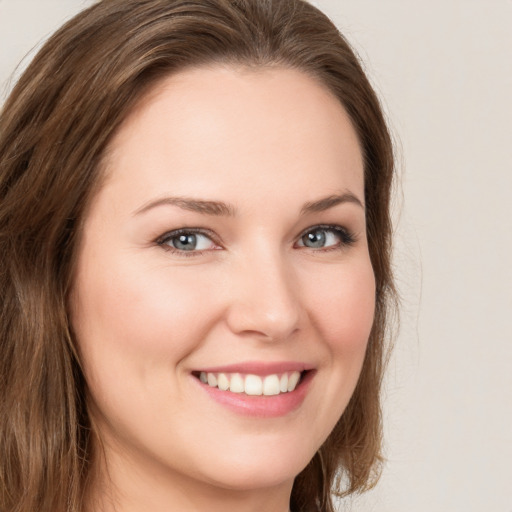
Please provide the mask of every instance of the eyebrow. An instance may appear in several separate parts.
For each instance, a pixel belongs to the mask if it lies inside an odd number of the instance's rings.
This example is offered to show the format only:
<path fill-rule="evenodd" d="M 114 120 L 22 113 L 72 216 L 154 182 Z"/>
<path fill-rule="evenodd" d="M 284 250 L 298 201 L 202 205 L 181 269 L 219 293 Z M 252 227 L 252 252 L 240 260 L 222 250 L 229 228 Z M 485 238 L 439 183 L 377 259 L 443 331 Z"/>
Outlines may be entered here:
<path fill-rule="evenodd" d="M 169 205 L 176 206 L 182 209 L 208 215 L 219 216 L 235 216 L 235 209 L 233 205 L 218 201 L 202 200 L 184 197 L 165 197 L 148 203 L 144 205 L 133 213 L 134 215 L 138 215 L 156 207 L 164 205 Z"/>
<path fill-rule="evenodd" d="M 359 206 L 364 210 L 365 208 L 363 203 L 357 196 L 350 192 L 346 192 L 342 194 L 332 195 L 313 202 L 309 202 L 304 205 L 301 210 L 301 216 L 308 213 L 312 213 L 321 212 L 327 210 L 336 206 L 340 204 L 349 203 L 355 204 Z"/>
<path fill-rule="evenodd" d="M 182 209 L 208 215 L 217 216 L 227 216 L 234 217 L 236 214 L 236 208 L 231 204 L 219 201 L 197 199 L 185 197 L 164 197 L 145 204 L 134 212 L 135 216 L 157 207 L 167 205 L 176 206 Z M 344 192 L 346 193 L 335 195 L 331 195 L 312 202 L 305 203 L 301 210 L 300 214 L 303 215 L 310 213 L 322 212 L 341 204 L 348 203 L 356 204 L 364 209 L 364 206 L 361 200 L 351 192 Z"/>

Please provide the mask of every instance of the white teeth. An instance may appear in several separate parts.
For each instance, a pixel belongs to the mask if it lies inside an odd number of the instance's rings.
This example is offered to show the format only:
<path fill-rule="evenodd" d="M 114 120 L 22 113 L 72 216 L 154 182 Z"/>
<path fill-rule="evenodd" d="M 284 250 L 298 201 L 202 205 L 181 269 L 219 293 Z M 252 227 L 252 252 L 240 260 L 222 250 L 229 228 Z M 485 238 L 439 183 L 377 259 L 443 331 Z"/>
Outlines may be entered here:
<path fill-rule="evenodd" d="M 238 373 L 220 373 L 200 372 L 199 378 L 203 383 L 207 384 L 211 387 L 217 387 L 221 390 L 237 393 L 244 393 L 248 395 L 255 396 L 263 395 L 268 396 L 272 396 L 288 392 L 294 391 L 299 382 L 301 377 L 301 373 L 297 371 L 280 374 L 273 374 L 263 377 L 251 374 L 245 375 Z"/>
<path fill-rule="evenodd" d="M 298 382 L 300 378 L 300 373 L 297 371 L 293 371 L 289 377 L 288 382 L 288 391 L 293 391 L 297 385 Z"/>
<path fill-rule="evenodd" d="M 279 394 L 280 390 L 280 381 L 278 375 L 269 375 L 264 378 L 263 383 L 263 394 L 268 396 L 275 395 Z"/>
<path fill-rule="evenodd" d="M 229 390 L 230 389 L 231 392 L 239 393 L 243 393 L 245 390 L 244 384 L 244 380 L 240 374 L 233 374 L 231 378 Z"/>
<path fill-rule="evenodd" d="M 247 375 L 245 379 L 245 393 L 248 395 L 263 395 L 263 382 L 260 376 L 253 375 Z"/>
<path fill-rule="evenodd" d="M 283 392 L 283 393 L 288 391 L 288 373 L 287 375 L 286 373 L 282 375 L 280 381 L 280 391 Z"/>
<path fill-rule="evenodd" d="M 227 377 L 224 373 L 220 373 L 217 380 L 218 382 L 218 388 L 225 391 L 225 390 L 229 389 L 230 385 L 230 383 Z"/>
<path fill-rule="evenodd" d="M 216 374 L 210 373 L 207 374 L 207 379 L 208 385 L 212 387 L 216 387 L 217 385 L 217 379 L 215 375 Z"/>

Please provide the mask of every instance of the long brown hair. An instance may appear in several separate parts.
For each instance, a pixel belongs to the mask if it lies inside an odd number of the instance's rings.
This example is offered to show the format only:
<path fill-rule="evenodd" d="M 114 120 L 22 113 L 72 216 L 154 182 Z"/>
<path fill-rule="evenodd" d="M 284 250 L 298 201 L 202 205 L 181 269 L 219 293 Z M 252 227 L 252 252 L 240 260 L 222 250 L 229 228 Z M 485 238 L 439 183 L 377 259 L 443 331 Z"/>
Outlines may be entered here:
<path fill-rule="evenodd" d="M 386 317 L 394 296 L 390 263 L 391 235 L 389 207 L 393 170 L 392 144 L 379 103 L 351 47 L 325 15 L 303 0 L 103 0 L 73 18 L 48 40 L 18 82 L 2 109 L 0 120 L 0 338 L 0 510 L 7 512 L 77 512 L 83 510 L 83 496 L 93 459 L 90 446 L 91 430 L 85 400 L 85 385 L 67 313 L 67 302 L 80 234 L 80 226 L 92 195 L 100 184 L 102 161 L 113 134 L 139 99 L 158 80 L 183 68 L 220 62 L 253 66 L 282 66 L 298 69 L 318 79 L 337 96 L 349 115 L 360 140 L 365 164 L 365 194 L 369 251 L 376 279 L 376 313 L 362 372 L 351 401 L 328 439 L 294 482 L 291 507 L 298 511 L 333 511 L 332 496 L 343 485 L 346 494 L 370 488 L 379 474 L 381 433 L 379 392 L 385 355 Z"/>

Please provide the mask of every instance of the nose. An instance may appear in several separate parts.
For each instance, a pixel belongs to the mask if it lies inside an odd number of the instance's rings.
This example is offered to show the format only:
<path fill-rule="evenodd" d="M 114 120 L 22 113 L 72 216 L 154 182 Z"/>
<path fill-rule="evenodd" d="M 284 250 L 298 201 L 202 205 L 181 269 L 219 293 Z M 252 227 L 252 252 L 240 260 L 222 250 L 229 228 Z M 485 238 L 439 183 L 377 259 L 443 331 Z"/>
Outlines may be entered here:
<path fill-rule="evenodd" d="M 304 313 L 300 297 L 298 283 L 293 274 L 293 270 L 279 254 L 269 257 L 255 257 L 246 260 L 235 269 L 231 269 L 229 278 L 231 285 L 227 287 L 231 294 L 229 307 L 227 313 L 227 323 L 232 332 L 241 335 L 250 335 L 266 341 L 278 341 L 285 340 L 299 329 Z"/>

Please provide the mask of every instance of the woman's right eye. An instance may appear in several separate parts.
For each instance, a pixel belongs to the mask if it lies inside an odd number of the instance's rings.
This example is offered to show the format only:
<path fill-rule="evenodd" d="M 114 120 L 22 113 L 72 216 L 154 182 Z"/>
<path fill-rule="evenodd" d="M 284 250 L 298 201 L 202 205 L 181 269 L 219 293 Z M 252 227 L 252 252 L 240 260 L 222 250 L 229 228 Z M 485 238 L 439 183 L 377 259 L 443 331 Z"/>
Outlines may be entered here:
<path fill-rule="evenodd" d="M 197 254 L 207 250 L 218 249 L 219 247 L 209 236 L 201 232 L 193 230 L 185 230 L 183 229 L 170 232 L 161 237 L 157 242 L 159 246 L 164 246 L 165 249 L 178 253 L 184 253 Z"/>

